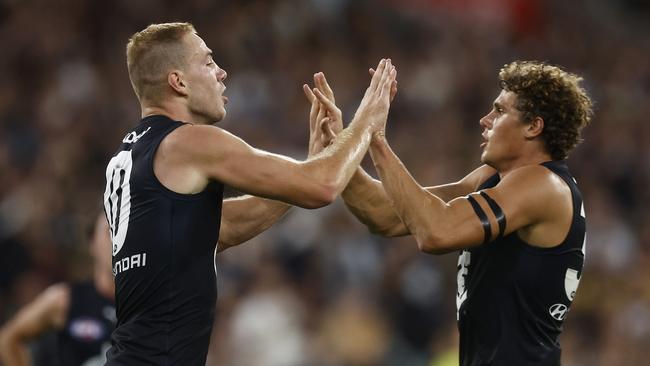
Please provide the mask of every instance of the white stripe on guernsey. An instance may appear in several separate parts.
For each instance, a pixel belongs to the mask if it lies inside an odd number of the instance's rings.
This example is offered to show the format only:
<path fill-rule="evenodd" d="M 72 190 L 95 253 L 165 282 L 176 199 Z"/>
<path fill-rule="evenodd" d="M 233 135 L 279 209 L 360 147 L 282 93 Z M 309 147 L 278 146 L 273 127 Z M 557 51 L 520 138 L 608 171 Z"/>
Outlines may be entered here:
<path fill-rule="evenodd" d="M 215 247 L 214 253 L 213 256 L 213 264 L 214 268 L 215 278 L 216 280 L 217 274 L 217 266 L 216 262 L 217 258 L 216 256 L 217 256 L 218 243 Z"/>
<path fill-rule="evenodd" d="M 585 233 L 582 248 L 581 250 L 583 254 L 583 256 L 586 256 L 586 247 L 587 235 L 586 230 Z M 584 202 L 582 202 L 581 205 L 581 216 L 586 219 L 586 214 L 584 206 Z"/>

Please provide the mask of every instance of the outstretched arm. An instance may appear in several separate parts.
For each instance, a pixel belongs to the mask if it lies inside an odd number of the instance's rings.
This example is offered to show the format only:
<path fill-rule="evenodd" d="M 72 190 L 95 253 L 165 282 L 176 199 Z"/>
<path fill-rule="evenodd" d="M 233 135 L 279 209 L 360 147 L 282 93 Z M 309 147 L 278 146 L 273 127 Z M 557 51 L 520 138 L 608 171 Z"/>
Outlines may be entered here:
<path fill-rule="evenodd" d="M 422 251 L 433 253 L 442 253 L 479 245 L 491 241 L 500 234 L 505 235 L 524 228 L 543 227 L 554 231 L 563 224 L 557 224 L 566 218 L 566 201 L 568 188 L 555 176 L 542 166 L 534 165 L 523 167 L 509 173 L 493 188 L 483 190 L 499 207 L 505 217 L 503 231 L 497 221 L 497 213 L 481 195 L 475 194 L 470 195 L 479 207 L 475 207 L 467 197 L 459 197 L 447 202 L 423 188 L 412 177 L 399 159 L 390 148 L 382 133 L 378 133 L 373 138 L 371 154 L 387 195 L 403 223 L 413 235 Z M 553 243 L 539 243 L 543 246 Z M 478 212 L 482 211 L 483 219 Z"/>
<path fill-rule="evenodd" d="M 411 233 L 397 214 L 386 193 L 381 181 L 374 179 L 361 168 L 359 168 L 342 194 L 342 198 L 351 212 L 374 233 L 388 237 L 407 235 Z M 447 202 L 475 191 L 482 182 L 496 171 L 492 168 L 484 165 L 476 169 L 459 181 L 447 184 L 423 188 L 446 202 Z"/>
<path fill-rule="evenodd" d="M 366 152 L 373 131 L 383 128 L 389 108 L 388 94 L 394 75 L 394 68 L 389 61 L 382 60 L 380 68 L 370 84 L 353 120 L 332 145 L 303 162 L 254 148 L 235 136 L 215 126 L 191 125 L 179 127 L 164 139 L 158 150 L 154 167 L 157 177 L 170 175 L 181 186 L 178 191 L 198 192 L 202 190 L 210 179 L 216 180 L 249 194 L 277 200 L 307 208 L 317 208 L 331 203 L 344 188 Z"/>
<path fill-rule="evenodd" d="M 249 195 L 224 200 L 223 204 L 219 240 L 217 246 L 217 253 L 230 247 L 238 245 L 249 240 L 263 232 L 276 223 L 292 206 L 283 202 Z M 310 101 L 311 106 L 309 117 L 310 136 L 308 158 L 319 153 L 323 148 L 316 149 L 315 146 L 322 146 L 322 141 L 315 141 L 323 136 L 317 130 L 318 126 L 317 122 L 325 117 L 327 113 L 305 83 L 304 88 L 306 93 L 311 96 Z M 318 86 L 319 74 L 314 74 L 314 80 Z"/>
<path fill-rule="evenodd" d="M 65 323 L 67 310 L 69 305 L 69 286 L 62 284 L 54 285 L 47 289 L 32 302 L 20 310 L 0 331 L 0 358 L 6 366 L 26 366 L 32 364 L 27 350 L 26 343 L 46 331 L 54 328 L 59 329 L 63 327 Z"/>
<path fill-rule="evenodd" d="M 342 193 L 342 198 L 351 212 L 374 233 L 384 236 L 397 236 L 406 235 L 411 233 L 396 213 L 380 181 L 374 179 L 359 167 Z M 326 116 L 318 114 L 317 127 L 311 129 L 318 137 L 310 139 L 310 150 L 320 151 L 334 141 L 342 128 L 341 113 L 335 105 L 335 97 L 332 89 L 323 74 L 319 73 L 314 76 L 315 84 L 320 92 L 329 100 L 328 107 L 322 106 L 327 111 Z M 484 164 L 458 182 L 426 188 L 426 190 L 446 201 L 465 195 L 476 190 L 481 183 L 496 171 Z M 392 102 L 397 92 L 397 80 L 394 80 L 391 86 L 390 98 Z M 312 103 L 316 98 L 305 84 L 305 94 Z M 374 75 L 374 69 L 369 69 L 370 75 Z"/>

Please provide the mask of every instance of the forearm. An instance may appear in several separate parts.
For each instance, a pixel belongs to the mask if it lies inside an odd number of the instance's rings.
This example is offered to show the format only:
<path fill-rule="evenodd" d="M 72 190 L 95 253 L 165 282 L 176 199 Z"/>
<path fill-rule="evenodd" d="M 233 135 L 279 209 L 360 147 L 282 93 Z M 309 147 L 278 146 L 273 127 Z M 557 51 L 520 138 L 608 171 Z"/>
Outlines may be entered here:
<path fill-rule="evenodd" d="M 342 131 L 337 137 L 333 144 L 329 146 L 320 153 L 307 161 L 308 169 L 320 181 L 327 182 L 333 189 L 334 196 L 338 195 L 343 191 L 367 152 L 371 137 L 369 129 L 366 123 L 360 119 L 356 119 L 351 122 L 349 127 Z"/>
<path fill-rule="evenodd" d="M 384 189 L 394 208 L 397 215 L 413 235 L 421 248 L 431 241 L 438 240 L 434 228 L 436 222 L 440 221 L 446 207 L 446 203 L 438 197 L 432 194 L 418 184 L 389 146 L 384 137 L 379 137 L 374 139 L 370 149 L 372 158 L 383 185 Z"/>
<path fill-rule="evenodd" d="M 6 334 L 0 334 L 0 359 L 5 366 L 27 366 L 31 364 L 29 354 L 26 346 L 17 338 Z"/>
<path fill-rule="evenodd" d="M 408 230 L 396 213 L 380 182 L 374 179 L 370 176 L 360 167 L 359 167 L 342 193 L 342 197 L 347 207 L 362 223 L 368 227 L 371 232 L 384 236 L 397 236 L 410 234 Z"/>
<path fill-rule="evenodd" d="M 222 251 L 229 247 L 235 246 L 247 241 L 258 235 L 276 223 L 292 206 L 283 202 L 247 195 L 225 200 L 223 204 L 220 236 L 217 251 Z"/>

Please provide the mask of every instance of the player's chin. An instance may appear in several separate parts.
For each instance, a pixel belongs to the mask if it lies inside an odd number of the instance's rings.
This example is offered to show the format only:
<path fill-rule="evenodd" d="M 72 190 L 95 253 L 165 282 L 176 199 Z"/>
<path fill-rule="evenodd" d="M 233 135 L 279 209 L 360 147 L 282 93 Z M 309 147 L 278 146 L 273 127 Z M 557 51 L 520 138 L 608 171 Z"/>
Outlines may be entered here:
<path fill-rule="evenodd" d="M 224 106 L 220 106 L 215 112 L 213 116 L 215 123 L 217 123 L 221 121 L 226 117 L 227 113 L 227 112 Z"/>
<path fill-rule="evenodd" d="M 481 163 L 486 164 L 489 162 L 489 157 L 486 150 L 483 150 L 481 154 L 480 159 Z"/>

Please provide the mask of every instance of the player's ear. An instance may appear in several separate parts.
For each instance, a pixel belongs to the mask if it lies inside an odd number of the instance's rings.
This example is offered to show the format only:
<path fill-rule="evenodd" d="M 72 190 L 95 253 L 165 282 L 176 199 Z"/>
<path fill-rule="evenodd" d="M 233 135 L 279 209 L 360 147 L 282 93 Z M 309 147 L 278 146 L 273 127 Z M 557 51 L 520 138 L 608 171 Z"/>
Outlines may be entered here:
<path fill-rule="evenodd" d="M 541 135 L 544 128 L 544 121 L 541 117 L 537 116 L 525 126 L 524 135 L 527 139 L 531 140 Z"/>
<path fill-rule="evenodd" d="M 179 70 L 173 70 L 168 73 L 167 81 L 170 87 L 177 93 L 183 96 L 188 96 L 187 84 L 184 78 L 183 72 Z"/>

